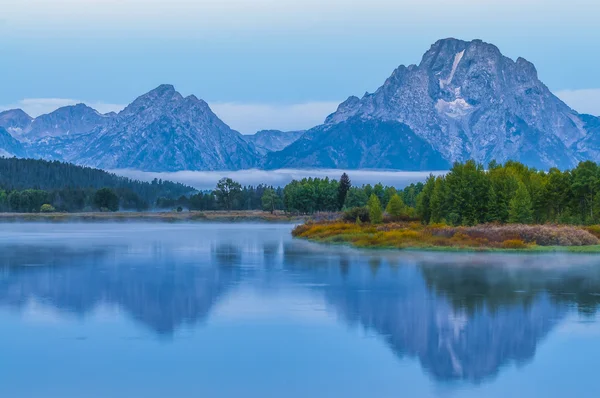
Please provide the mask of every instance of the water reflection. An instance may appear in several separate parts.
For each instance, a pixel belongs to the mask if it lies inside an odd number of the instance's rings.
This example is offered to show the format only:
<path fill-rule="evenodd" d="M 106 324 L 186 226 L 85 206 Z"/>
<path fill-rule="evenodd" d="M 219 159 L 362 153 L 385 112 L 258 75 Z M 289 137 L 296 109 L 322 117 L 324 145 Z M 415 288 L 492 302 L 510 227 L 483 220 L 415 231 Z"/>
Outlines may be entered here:
<path fill-rule="evenodd" d="M 182 327 L 197 327 L 208 322 L 215 305 L 243 285 L 262 290 L 303 289 L 327 305 L 331 314 L 351 328 L 359 327 L 378 336 L 400 358 L 416 358 L 429 375 L 439 381 L 462 381 L 477 383 L 492 379 L 507 365 L 533 361 L 539 343 L 573 310 L 589 317 L 594 316 L 600 303 L 600 272 L 594 256 L 568 256 L 446 255 L 415 253 L 360 252 L 340 247 L 327 247 L 289 239 L 289 227 L 245 226 L 170 227 L 170 231 L 142 229 L 133 235 L 134 225 L 118 234 L 111 230 L 71 240 L 60 239 L 61 231 L 55 231 L 56 239 L 35 244 L 25 232 L 0 237 L 0 306 L 21 310 L 33 301 L 82 318 L 101 305 L 115 306 L 142 325 L 160 336 L 171 336 Z M 63 235 L 74 232 L 65 227 Z"/>

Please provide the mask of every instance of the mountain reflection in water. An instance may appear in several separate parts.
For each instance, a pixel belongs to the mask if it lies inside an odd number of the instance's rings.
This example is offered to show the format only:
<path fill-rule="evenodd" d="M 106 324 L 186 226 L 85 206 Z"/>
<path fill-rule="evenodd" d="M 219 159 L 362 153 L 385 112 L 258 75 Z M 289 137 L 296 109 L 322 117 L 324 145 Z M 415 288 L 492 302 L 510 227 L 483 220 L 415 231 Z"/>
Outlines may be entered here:
<path fill-rule="evenodd" d="M 115 307 L 161 337 L 173 338 L 181 327 L 200 327 L 208 321 L 214 307 L 242 285 L 263 291 L 301 289 L 326 304 L 328 313 L 353 328 L 357 326 L 378 336 L 398 357 L 416 358 L 429 375 L 439 381 L 461 381 L 477 383 L 491 379 L 508 364 L 526 364 L 533 360 L 539 343 L 571 312 L 593 318 L 600 303 L 600 262 L 592 255 L 528 255 L 362 252 L 346 248 L 322 246 L 289 238 L 289 226 L 211 224 L 167 226 L 136 224 L 117 225 L 109 224 L 93 226 L 61 225 L 49 232 L 45 225 L 15 226 L 16 231 L 0 234 L 0 307 L 21 311 L 33 302 L 52 308 L 67 316 L 85 317 L 101 306 Z"/>

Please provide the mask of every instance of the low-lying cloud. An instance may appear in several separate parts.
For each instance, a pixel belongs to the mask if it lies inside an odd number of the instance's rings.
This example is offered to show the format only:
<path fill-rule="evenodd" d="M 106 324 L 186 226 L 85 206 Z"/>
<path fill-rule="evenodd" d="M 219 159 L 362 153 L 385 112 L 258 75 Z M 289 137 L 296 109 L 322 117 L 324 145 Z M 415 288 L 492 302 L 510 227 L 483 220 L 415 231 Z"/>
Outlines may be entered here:
<path fill-rule="evenodd" d="M 264 184 L 283 187 L 291 181 L 309 177 L 330 178 L 339 179 L 342 173 L 346 172 L 352 181 L 353 185 L 358 186 L 365 184 L 375 184 L 379 182 L 388 185 L 402 188 L 413 183 L 424 182 L 430 174 L 438 175 L 445 174 L 447 171 L 419 172 L 393 171 L 383 170 L 352 170 L 330 169 L 297 169 L 261 170 L 255 169 L 235 171 L 199 171 L 159 172 L 146 172 L 135 170 L 122 169 L 118 170 L 110 170 L 115 174 L 143 181 L 151 181 L 155 178 L 183 183 L 199 190 L 211 189 L 215 187 L 218 180 L 224 177 L 228 177 L 244 185 L 253 185 Z"/>

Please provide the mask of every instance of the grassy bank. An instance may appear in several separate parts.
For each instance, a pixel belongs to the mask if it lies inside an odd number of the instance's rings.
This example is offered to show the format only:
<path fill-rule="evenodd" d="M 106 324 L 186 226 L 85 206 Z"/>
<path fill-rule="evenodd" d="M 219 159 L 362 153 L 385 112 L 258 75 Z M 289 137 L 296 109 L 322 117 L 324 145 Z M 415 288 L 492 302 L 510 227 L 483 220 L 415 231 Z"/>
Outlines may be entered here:
<path fill-rule="evenodd" d="M 295 228 L 291 234 L 296 237 L 318 242 L 349 245 L 361 248 L 455 251 L 521 251 L 540 252 L 563 251 L 586 253 L 600 253 L 599 228 L 550 225 L 483 225 L 471 227 L 451 227 L 443 225 L 433 225 L 425 226 L 417 222 L 391 223 L 376 225 L 339 222 L 309 222 Z"/>
<path fill-rule="evenodd" d="M 284 223 L 305 221 L 305 218 L 292 216 L 282 213 L 278 213 L 272 214 L 268 212 L 258 211 L 217 211 L 197 212 L 193 211 L 191 212 L 98 212 L 74 213 L 0 213 L 0 222 L 120 222 L 130 222 L 134 221 L 145 222 L 280 222 Z"/>

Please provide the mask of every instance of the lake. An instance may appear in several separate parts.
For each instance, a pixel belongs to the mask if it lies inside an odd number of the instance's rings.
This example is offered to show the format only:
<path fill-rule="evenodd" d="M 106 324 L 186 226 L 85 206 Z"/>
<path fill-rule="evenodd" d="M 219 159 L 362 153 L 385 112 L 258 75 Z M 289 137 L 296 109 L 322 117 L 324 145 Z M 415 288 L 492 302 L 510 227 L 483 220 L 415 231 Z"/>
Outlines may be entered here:
<path fill-rule="evenodd" d="M 597 372 L 600 367 L 600 325 L 596 314 L 600 301 L 600 256 L 565 254 L 487 254 L 362 251 L 344 247 L 320 245 L 290 238 L 291 224 L 165 224 L 156 223 L 32 224 L 0 224 L 0 397 L 20 398 L 53 397 L 67 398 L 94 397 L 446 397 L 599 397 Z"/>

